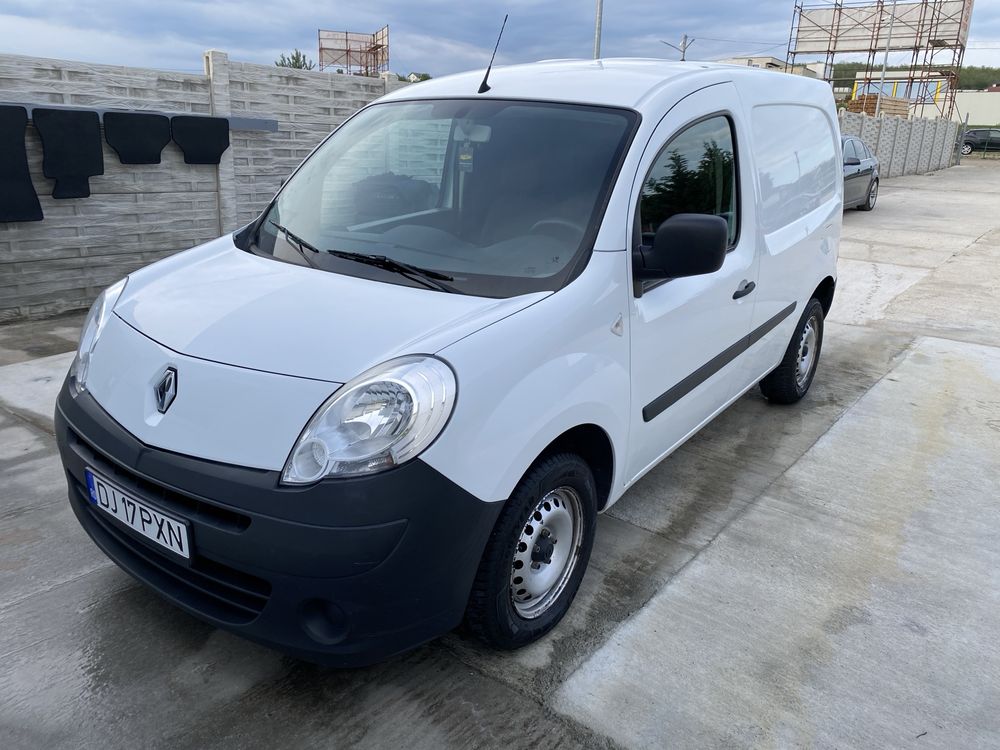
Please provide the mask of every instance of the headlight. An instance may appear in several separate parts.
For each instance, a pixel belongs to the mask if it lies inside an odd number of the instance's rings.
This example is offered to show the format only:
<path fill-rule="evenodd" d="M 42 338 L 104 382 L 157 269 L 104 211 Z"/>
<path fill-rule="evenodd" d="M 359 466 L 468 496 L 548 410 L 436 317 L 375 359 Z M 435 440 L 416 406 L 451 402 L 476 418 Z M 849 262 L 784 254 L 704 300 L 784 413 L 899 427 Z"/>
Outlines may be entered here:
<path fill-rule="evenodd" d="M 307 484 L 328 476 L 342 477 L 376 472 L 399 465 L 421 453 L 444 428 L 453 407 L 457 390 L 456 380 L 450 366 L 432 356 L 418 355 L 398 358 L 373 368 L 347 383 L 329 398 L 311 419 L 297 441 L 286 463 L 281 482 L 288 484 Z"/>
<path fill-rule="evenodd" d="M 127 277 L 105 289 L 94 302 L 89 311 L 84 322 L 76 356 L 70 368 L 70 375 L 76 394 L 86 390 L 86 381 L 89 370 L 91 356 L 95 346 L 112 312 L 126 285 Z"/>

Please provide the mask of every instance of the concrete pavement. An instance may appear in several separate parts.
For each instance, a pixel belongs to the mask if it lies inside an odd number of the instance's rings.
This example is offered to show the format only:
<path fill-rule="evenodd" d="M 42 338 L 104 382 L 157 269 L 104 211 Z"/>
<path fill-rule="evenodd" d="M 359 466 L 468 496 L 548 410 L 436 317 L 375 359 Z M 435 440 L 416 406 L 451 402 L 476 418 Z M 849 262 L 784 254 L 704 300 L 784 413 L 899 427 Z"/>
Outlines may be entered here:
<path fill-rule="evenodd" d="M 206 626 L 159 600 L 103 558 L 69 512 L 48 416 L 80 316 L 0 330 L 0 678 L 0 746 L 7 747 L 568 747 L 980 747 L 1000 745 L 1000 520 L 995 511 L 1000 451 L 1000 162 L 968 161 L 957 169 L 884 183 L 875 213 L 846 213 L 838 290 L 813 391 L 799 406 L 777 409 L 752 391 L 642 480 L 600 522 L 593 561 L 571 614 L 548 639 L 514 654 L 491 653 L 456 633 L 374 669 L 339 672 L 305 665 Z"/>

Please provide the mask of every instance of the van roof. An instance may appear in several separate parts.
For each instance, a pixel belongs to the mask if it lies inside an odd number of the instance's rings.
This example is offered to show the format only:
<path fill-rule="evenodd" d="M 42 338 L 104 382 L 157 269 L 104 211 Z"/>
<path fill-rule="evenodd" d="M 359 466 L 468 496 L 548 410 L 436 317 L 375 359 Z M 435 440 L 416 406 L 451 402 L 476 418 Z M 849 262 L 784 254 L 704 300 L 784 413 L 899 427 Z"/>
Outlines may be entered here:
<path fill-rule="evenodd" d="M 494 67 L 489 77 L 490 91 L 482 95 L 476 94 L 486 69 L 451 75 L 400 88 L 384 97 L 382 101 L 432 98 L 483 97 L 576 102 L 641 109 L 643 99 L 667 85 L 714 72 L 727 72 L 730 78 L 764 77 L 769 87 L 773 87 L 784 74 L 750 67 L 701 62 L 680 62 L 649 58 L 606 58 L 595 60 L 549 60 L 533 63 Z M 787 76 L 798 81 L 811 80 L 798 76 Z"/>

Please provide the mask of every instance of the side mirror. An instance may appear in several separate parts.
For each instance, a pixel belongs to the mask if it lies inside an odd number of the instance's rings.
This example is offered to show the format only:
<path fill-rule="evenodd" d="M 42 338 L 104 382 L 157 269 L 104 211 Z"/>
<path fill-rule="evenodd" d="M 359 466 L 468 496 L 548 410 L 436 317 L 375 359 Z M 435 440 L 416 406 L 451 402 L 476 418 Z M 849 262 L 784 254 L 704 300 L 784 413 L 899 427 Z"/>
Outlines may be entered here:
<path fill-rule="evenodd" d="M 847 156 L 844 159 L 844 166 L 858 166 L 861 164 L 861 160 L 857 157 Z"/>
<path fill-rule="evenodd" d="M 729 232 L 727 220 L 719 216 L 703 214 L 675 214 L 662 223 L 655 234 L 652 247 L 640 249 L 634 263 L 635 275 L 637 279 L 649 280 L 684 277 L 713 273 L 722 267 L 727 253 Z"/>

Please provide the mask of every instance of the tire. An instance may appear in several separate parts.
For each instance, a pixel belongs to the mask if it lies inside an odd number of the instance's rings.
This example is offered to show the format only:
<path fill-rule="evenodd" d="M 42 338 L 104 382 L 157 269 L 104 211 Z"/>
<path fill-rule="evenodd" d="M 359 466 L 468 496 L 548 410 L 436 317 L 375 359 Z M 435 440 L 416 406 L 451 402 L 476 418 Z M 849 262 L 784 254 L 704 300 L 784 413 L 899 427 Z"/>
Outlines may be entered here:
<path fill-rule="evenodd" d="M 814 298 L 809 301 L 801 317 L 782 360 L 778 367 L 760 382 L 760 390 L 770 403 L 785 405 L 797 403 L 807 392 L 815 375 L 822 347 L 824 314 L 821 303 Z M 806 351 L 802 352 L 804 346 Z"/>
<path fill-rule="evenodd" d="M 859 211 L 870 211 L 874 209 L 877 200 L 878 192 L 878 178 L 871 180 L 865 200 L 857 206 Z"/>
<path fill-rule="evenodd" d="M 972 153 L 974 147 L 972 143 L 967 142 L 962 144 L 961 151 L 962 155 L 968 155 Z"/>
<path fill-rule="evenodd" d="M 539 639 L 555 627 L 569 609 L 584 575 L 592 549 L 597 519 L 597 491 L 591 470 L 579 455 L 560 453 L 542 459 L 533 466 L 519 484 L 501 512 L 486 547 L 476 575 L 465 615 L 465 626 L 470 633 L 494 648 L 508 650 L 519 648 Z M 542 561 L 547 553 L 551 562 Z"/>

